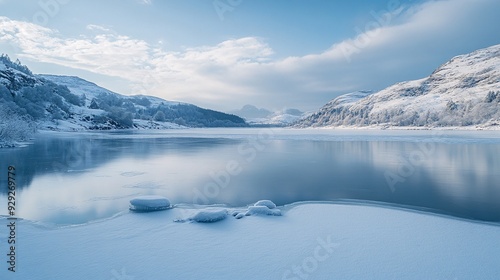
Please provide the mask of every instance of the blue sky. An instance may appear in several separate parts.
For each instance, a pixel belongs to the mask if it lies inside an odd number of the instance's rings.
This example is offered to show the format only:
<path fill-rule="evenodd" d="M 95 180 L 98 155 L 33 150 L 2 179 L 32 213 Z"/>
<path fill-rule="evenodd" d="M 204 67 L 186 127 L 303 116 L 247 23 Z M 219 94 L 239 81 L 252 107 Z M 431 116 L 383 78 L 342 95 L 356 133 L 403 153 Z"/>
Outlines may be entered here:
<path fill-rule="evenodd" d="M 271 109 L 296 108 L 313 111 L 338 95 L 358 90 L 370 89 L 379 90 L 396 82 L 426 77 L 437 67 L 454 56 L 500 43 L 500 28 L 498 22 L 500 0 L 378 1 L 258 0 L 110 0 L 106 1 L 48 0 L 31 1 L 0 0 L 0 51 L 19 59 L 36 73 L 76 75 L 123 94 L 149 94 L 167 99 L 193 103 L 205 107 L 226 111 L 250 104 Z"/>

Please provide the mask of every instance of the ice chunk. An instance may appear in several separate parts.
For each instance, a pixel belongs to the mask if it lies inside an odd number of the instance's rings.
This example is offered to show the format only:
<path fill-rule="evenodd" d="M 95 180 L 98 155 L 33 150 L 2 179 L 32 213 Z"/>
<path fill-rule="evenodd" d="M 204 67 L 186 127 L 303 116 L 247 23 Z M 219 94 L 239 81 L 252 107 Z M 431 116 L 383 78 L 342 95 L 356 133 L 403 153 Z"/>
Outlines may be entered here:
<path fill-rule="evenodd" d="M 266 206 L 250 206 L 245 214 L 246 216 L 255 215 L 264 215 L 281 216 L 281 211 L 278 209 L 270 209 Z"/>
<path fill-rule="evenodd" d="M 225 209 L 216 209 L 218 210 L 210 209 L 206 209 L 200 211 L 194 215 L 190 218 L 188 219 L 190 220 L 203 223 L 211 223 L 220 221 L 225 219 L 228 215 L 228 211 Z"/>
<path fill-rule="evenodd" d="M 265 206 L 270 209 L 274 209 L 276 208 L 276 204 L 269 200 L 261 200 L 257 202 L 253 205 L 256 206 Z"/>
<path fill-rule="evenodd" d="M 163 210 L 170 209 L 171 207 L 170 201 L 166 198 L 162 196 L 152 195 L 148 195 L 146 196 L 142 196 L 134 198 L 135 199 L 130 200 L 130 210 L 139 212 L 143 212 L 158 211 Z"/>

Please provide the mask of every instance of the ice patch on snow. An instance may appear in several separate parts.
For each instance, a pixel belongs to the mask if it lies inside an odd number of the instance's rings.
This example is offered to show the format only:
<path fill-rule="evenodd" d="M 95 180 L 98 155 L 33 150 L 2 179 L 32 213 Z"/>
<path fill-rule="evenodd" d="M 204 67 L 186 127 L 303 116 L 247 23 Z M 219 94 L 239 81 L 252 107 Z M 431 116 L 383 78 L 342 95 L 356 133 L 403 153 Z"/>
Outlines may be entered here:
<path fill-rule="evenodd" d="M 145 196 L 140 196 L 130 200 L 130 210 L 138 212 L 147 212 L 164 210 L 172 208 L 170 201 L 166 198 L 161 196 L 151 195 Z"/>

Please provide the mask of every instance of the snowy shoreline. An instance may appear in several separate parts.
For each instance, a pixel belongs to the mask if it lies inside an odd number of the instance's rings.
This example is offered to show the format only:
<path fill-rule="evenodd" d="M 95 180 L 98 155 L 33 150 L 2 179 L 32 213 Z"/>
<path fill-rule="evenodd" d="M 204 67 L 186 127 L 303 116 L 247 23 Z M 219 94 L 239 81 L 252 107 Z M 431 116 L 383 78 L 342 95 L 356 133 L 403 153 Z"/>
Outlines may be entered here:
<path fill-rule="evenodd" d="M 421 207 L 409 205 L 403 205 L 379 201 L 375 201 L 352 199 L 338 199 L 329 201 L 301 201 L 276 207 L 285 215 L 289 210 L 306 205 L 341 205 L 367 207 L 372 207 L 405 212 L 423 215 L 469 223 L 483 225 L 487 225 L 500 227 L 500 222 L 492 222 L 461 217 L 439 211 L 435 209 L 429 209 Z M 125 209 L 109 217 L 101 218 L 82 223 L 70 224 L 57 224 L 27 219 L 20 217 L 18 219 L 49 230 L 61 229 L 69 227 L 81 227 L 92 224 L 105 222 L 135 212 L 130 209 Z M 194 204 L 179 203 L 177 204 L 172 204 L 168 210 L 176 208 L 185 213 L 196 213 L 200 211 L 214 209 L 227 209 L 229 213 L 245 211 L 248 206 L 234 207 L 223 204 L 204 205 Z M 5 215 L 0 215 L 0 219 L 5 219 L 10 216 Z"/>
<path fill-rule="evenodd" d="M 225 207 L 218 205 L 209 207 L 205 206 L 179 205 L 170 210 L 148 213 L 137 213 L 125 211 L 111 218 L 80 225 L 53 228 L 22 219 L 17 220 L 18 236 L 18 269 L 14 274 L 6 269 L 0 270 L 0 277 L 11 279 L 116 279 L 117 275 L 131 279 L 495 279 L 500 273 L 499 244 L 500 226 L 473 222 L 407 209 L 396 209 L 385 205 L 353 204 L 351 200 L 343 203 L 303 202 L 280 207 L 283 216 L 251 216 L 240 220 L 230 217 L 216 223 L 206 224 L 192 222 L 178 223 L 173 220 L 188 217 L 200 209 Z M 3 236 L 0 248 L 5 251 L 5 241 Z M 4 225 L 7 217 L 0 217 Z"/>
<path fill-rule="evenodd" d="M 382 131 L 387 130 L 391 130 L 398 131 L 396 130 L 406 131 L 410 130 L 433 131 L 500 131 L 500 125 L 484 126 L 456 126 L 442 127 L 420 126 L 397 126 L 375 125 L 369 126 L 334 126 L 312 127 L 296 127 L 292 126 L 260 127 L 259 126 L 242 128 L 233 128 L 236 129 L 279 129 L 302 130 L 378 130 Z M 136 128 L 121 129 L 99 130 L 77 129 L 72 129 L 69 127 L 62 126 L 57 129 L 50 129 L 46 127 L 38 130 L 40 132 L 85 132 L 118 131 L 159 131 L 178 130 L 201 129 L 199 128 L 192 128 L 180 126 L 175 127 L 176 126 L 158 126 L 158 128 L 153 128 L 145 126 L 141 126 Z M 212 128 L 204 128 L 207 129 L 214 129 Z M 230 129 L 229 127 L 224 129 Z"/>

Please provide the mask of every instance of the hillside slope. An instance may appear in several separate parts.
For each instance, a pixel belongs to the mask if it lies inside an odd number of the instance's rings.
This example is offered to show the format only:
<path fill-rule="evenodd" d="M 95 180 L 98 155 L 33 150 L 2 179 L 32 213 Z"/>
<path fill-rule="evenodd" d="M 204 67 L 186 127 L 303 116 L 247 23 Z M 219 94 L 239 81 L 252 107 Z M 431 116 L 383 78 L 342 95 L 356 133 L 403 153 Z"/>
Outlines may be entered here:
<path fill-rule="evenodd" d="M 126 96 L 112 92 L 97 85 L 77 77 L 46 75 L 36 75 L 18 61 L 12 62 L 8 56 L 2 55 L 0 59 L 0 105 L 2 110 L 32 122 L 40 129 L 63 130 L 101 130 L 131 128 L 168 128 L 191 127 L 238 127 L 247 126 L 244 120 L 237 116 L 198 107 L 191 104 L 167 101 L 156 97 L 139 95 L 135 96 Z M 0 124 L 0 132 L 7 123 L 4 119 Z"/>
<path fill-rule="evenodd" d="M 400 127 L 404 126 L 417 127 L 498 127 L 500 123 L 500 44 L 468 54 L 457 56 L 434 71 L 430 76 L 423 79 L 396 84 L 376 93 L 352 99 L 352 94 L 347 96 L 341 96 L 331 101 L 315 113 L 299 121 L 294 125 L 301 127 L 341 126 L 356 127 L 372 126 L 391 127 Z"/>

